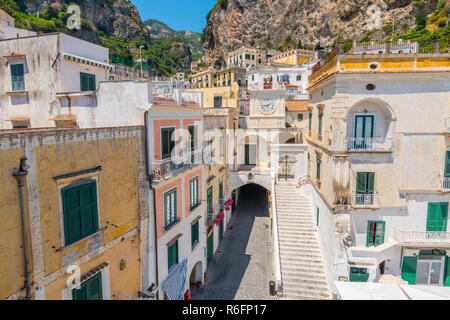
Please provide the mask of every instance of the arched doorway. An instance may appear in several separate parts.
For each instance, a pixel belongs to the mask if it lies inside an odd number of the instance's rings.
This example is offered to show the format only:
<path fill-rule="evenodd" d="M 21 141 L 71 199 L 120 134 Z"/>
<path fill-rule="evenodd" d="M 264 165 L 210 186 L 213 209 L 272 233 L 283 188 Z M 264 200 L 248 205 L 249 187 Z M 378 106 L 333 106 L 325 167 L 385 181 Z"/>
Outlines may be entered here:
<path fill-rule="evenodd" d="M 201 288 L 203 285 L 203 265 L 201 261 L 199 261 L 194 267 L 191 272 L 189 280 L 191 290 L 195 290 L 197 288 Z"/>

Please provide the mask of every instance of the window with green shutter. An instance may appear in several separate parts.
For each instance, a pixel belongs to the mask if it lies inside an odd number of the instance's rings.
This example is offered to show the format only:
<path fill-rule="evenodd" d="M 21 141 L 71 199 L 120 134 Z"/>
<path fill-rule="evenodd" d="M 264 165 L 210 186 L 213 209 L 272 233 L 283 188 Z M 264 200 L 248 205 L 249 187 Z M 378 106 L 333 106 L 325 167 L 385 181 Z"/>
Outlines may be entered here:
<path fill-rule="evenodd" d="M 102 292 L 102 281 L 101 272 L 96 274 L 96 275 L 82 283 L 79 289 L 72 289 L 72 300 L 102 300 L 103 297 Z"/>
<path fill-rule="evenodd" d="M 23 91 L 25 90 L 24 69 L 24 64 L 14 64 L 10 66 L 11 70 L 12 88 L 12 91 Z"/>
<path fill-rule="evenodd" d="M 173 190 L 168 192 L 164 194 L 164 219 L 165 227 L 166 229 L 171 227 L 172 225 L 178 221 L 177 208 L 177 190 L 175 189 Z"/>
<path fill-rule="evenodd" d="M 317 158 L 316 163 L 317 164 L 316 175 L 317 180 L 320 180 L 321 178 L 321 159 L 319 158 Z"/>
<path fill-rule="evenodd" d="M 168 270 L 170 270 L 174 265 L 178 264 L 178 240 L 168 247 Z"/>
<path fill-rule="evenodd" d="M 191 226 L 191 239 L 192 251 L 198 243 L 199 241 L 199 222 L 197 221 L 196 223 Z"/>
<path fill-rule="evenodd" d="M 426 230 L 428 232 L 447 232 L 448 210 L 449 203 L 428 203 L 427 223 Z"/>
<path fill-rule="evenodd" d="M 375 173 L 373 172 L 359 172 L 357 173 L 356 182 L 356 192 L 357 194 L 366 195 L 370 195 L 374 194 L 374 185 Z"/>
<path fill-rule="evenodd" d="M 218 96 L 214 97 L 214 106 L 215 108 L 222 107 L 222 96 Z M 222 84 L 225 85 L 225 82 Z"/>
<path fill-rule="evenodd" d="M 352 267 L 350 268 L 350 272 L 349 281 L 352 282 L 368 282 L 369 276 L 369 275 L 366 268 L 362 268 Z"/>
<path fill-rule="evenodd" d="M 191 211 L 197 207 L 198 207 L 199 203 L 200 203 L 199 198 L 199 178 L 197 177 L 193 178 L 195 179 L 190 180 L 190 209 Z"/>
<path fill-rule="evenodd" d="M 63 188 L 61 191 L 63 207 L 65 245 L 67 246 L 76 242 L 98 231 L 98 225 L 97 190 L 96 181 L 90 181 L 88 182 Z"/>
<path fill-rule="evenodd" d="M 301 113 L 297 115 L 297 120 L 299 121 L 303 121 L 304 118 L 303 113 L 302 115 Z"/>
<path fill-rule="evenodd" d="M 311 134 L 312 128 L 312 113 L 310 110 L 309 115 L 309 131 Z"/>
<path fill-rule="evenodd" d="M 367 233 L 367 247 L 376 247 L 383 244 L 384 243 L 385 233 L 385 222 L 379 221 L 370 221 L 368 222 Z"/>
<path fill-rule="evenodd" d="M 320 210 L 318 207 L 317 210 L 316 221 L 317 227 L 319 226 L 320 218 Z"/>
<path fill-rule="evenodd" d="M 321 135 L 322 135 L 323 119 L 323 112 L 321 111 L 319 111 L 318 120 L 318 134 Z"/>
<path fill-rule="evenodd" d="M 212 186 L 208 188 L 207 193 L 207 212 L 208 214 L 212 214 L 213 212 L 213 188 Z"/>
<path fill-rule="evenodd" d="M 96 89 L 96 84 L 95 75 L 91 74 L 84 73 L 80 73 L 80 77 L 81 91 L 95 91 Z"/>
<path fill-rule="evenodd" d="M 447 151 L 446 153 L 445 164 L 445 168 L 444 175 L 446 178 L 450 178 L 450 151 Z"/>
<path fill-rule="evenodd" d="M 223 200 L 224 196 L 223 195 L 223 177 L 221 177 L 219 181 L 219 200 Z"/>
<path fill-rule="evenodd" d="M 172 152 L 175 147 L 175 138 L 174 136 L 175 128 L 173 127 L 169 128 L 161 128 L 161 146 L 162 160 L 172 158 Z"/>

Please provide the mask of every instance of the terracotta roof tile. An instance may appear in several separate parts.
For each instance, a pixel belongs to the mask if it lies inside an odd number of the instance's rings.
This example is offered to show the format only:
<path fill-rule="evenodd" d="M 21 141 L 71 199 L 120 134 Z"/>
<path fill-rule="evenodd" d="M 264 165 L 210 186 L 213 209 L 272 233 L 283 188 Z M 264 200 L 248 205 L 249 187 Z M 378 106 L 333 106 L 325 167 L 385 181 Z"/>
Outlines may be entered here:
<path fill-rule="evenodd" d="M 307 112 L 308 110 L 309 100 L 294 100 L 292 101 L 286 101 L 286 110 L 290 112 Z"/>

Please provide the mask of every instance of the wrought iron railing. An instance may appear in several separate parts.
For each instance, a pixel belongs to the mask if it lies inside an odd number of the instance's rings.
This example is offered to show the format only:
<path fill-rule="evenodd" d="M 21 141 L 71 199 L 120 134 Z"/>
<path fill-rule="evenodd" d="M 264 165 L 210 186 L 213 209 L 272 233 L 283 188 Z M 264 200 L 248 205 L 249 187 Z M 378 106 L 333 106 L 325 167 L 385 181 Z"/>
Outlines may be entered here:
<path fill-rule="evenodd" d="M 377 193 L 373 193 L 375 194 L 352 194 L 352 206 L 356 208 L 361 207 L 361 208 L 372 207 L 380 207 L 381 201 L 381 196 Z"/>
<path fill-rule="evenodd" d="M 193 166 L 197 165 L 202 164 L 203 159 L 203 155 L 202 151 L 197 151 L 195 152 L 188 152 L 182 156 L 169 158 L 168 159 L 158 160 L 155 159 L 151 161 L 151 165 L 152 175 L 153 180 L 158 181 L 162 180 L 181 172 L 188 169 Z"/>
<path fill-rule="evenodd" d="M 393 236 L 396 241 L 400 243 L 431 244 L 435 245 L 443 244 L 450 245 L 450 234 L 446 231 L 429 231 L 425 232 L 417 231 L 402 231 L 395 229 Z"/>
<path fill-rule="evenodd" d="M 393 139 L 389 138 L 347 138 L 347 150 L 350 151 L 393 151 Z"/>

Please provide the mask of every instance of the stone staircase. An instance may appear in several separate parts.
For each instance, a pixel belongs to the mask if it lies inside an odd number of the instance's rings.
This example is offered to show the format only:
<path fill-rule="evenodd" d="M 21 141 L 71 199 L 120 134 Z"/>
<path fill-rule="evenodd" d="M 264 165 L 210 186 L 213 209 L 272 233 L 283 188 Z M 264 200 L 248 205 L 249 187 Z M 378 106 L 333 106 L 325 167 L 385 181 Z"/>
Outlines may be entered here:
<path fill-rule="evenodd" d="M 283 291 L 280 297 L 281 300 L 327 300 L 332 299 L 331 291 L 327 279 L 319 243 L 318 232 L 315 227 L 316 223 L 313 217 L 311 205 L 309 198 L 301 194 L 294 183 L 284 182 L 280 182 L 276 187 L 276 199 L 278 222 L 279 241 L 281 272 Z"/>

